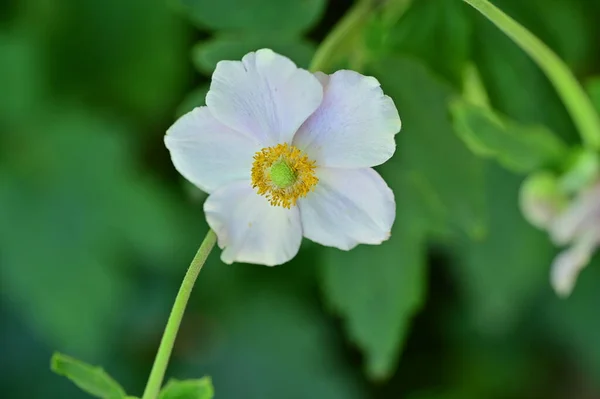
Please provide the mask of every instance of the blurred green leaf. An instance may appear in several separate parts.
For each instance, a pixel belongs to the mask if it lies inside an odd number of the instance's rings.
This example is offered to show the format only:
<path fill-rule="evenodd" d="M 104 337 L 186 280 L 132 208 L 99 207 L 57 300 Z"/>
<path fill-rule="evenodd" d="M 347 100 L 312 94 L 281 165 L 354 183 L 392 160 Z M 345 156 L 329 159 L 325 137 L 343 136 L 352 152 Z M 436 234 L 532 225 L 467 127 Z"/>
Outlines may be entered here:
<path fill-rule="evenodd" d="M 100 356 L 108 347 L 113 330 L 123 315 L 120 310 L 133 290 L 133 276 L 129 272 L 137 260 L 147 265 L 171 265 L 179 256 L 174 251 L 186 243 L 186 231 L 189 227 L 181 206 L 151 177 L 140 172 L 136 160 L 136 151 L 128 140 L 128 128 L 118 122 L 92 115 L 87 110 L 62 103 L 60 107 L 39 115 L 14 133 L 6 136 L 6 146 L 0 149 L 0 275 L 3 284 L 2 294 L 10 299 L 10 306 L 19 312 L 41 338 L 55 346 L 91 357 Z"/>
<path fill-rule="evenodd" d="M 201 372 L 211 376 L 214 384 L 217 388 L 216 397 L 223 399 L 254 399 L 277 398 L 302 399 L 308 398 L 347 399 L 364 399 L 368 397 L 366 384 L 361 380 L 360 375 L 352 366 L 339 343 L 340 335 L 317 299 L 315 283 L 315 265 L 319 261 L 311 251 L 303 248 L 295 258 L 283 267 L 270 268 L 235 265 L 231 267 L 207 267 L 196 290 L 202 293 L 202 318 L 212 331 L 201 344 L 206 350 L 188 354 L 187 363 L 192 367 L 188 373 Z"/>
<path fill-rule="evenodd" d="M 543 125 L 548 127 L 568 144 L 579 141 L 578 135 L 564 106 L 546 77 L 528 56 L 490 22 L 478 15 L 475 19 L 475 46 L 474 57 L 493 108 L 515 121 L 529 125 Z"/>
<path fill-rule="evenodd" d="M 181 97 L 185 89 L 186 79 L 191 71 L 185 60 L 188 53 L 188 27 L 169 8 L 165 0 L 110 0 L 104 1 L 82 0 L 65 2 L 50 7 L 58 17 L 51 24 L 45 12 L 29 22 L 37 29 L 47 52 L 49 79 L 56 93 L 76 94 L 90 103 L 117 111 L 119 115 L 132 116 L 143 126 L 152 126 L 157 122 L 172 117 L 172 107 Z"/>
<path fill-rule="evenodd" d="M 217 2 L 209 0 L 178 0 L 178 4 L 199 27 L 220 30 L 259 32 L 272 32 L 278 35 L 285 35 L 306 30 L 318 21 L 324 9 L 325 0 L 289 0 L 285 1 L 275 0 L 221 0 Z"/>
<path fill-rule="evenodd" d="M 470 22 L 465 13 L 468 9 L 462 2 L 451 0 L 430 0 L 426 1 L 414 1 L 406 13 L 392 29 L 388 35 L 387 45 L 392 52 L 396 53 L 413 55 L 425 61 L 430 68 L 438 74 L 459 87 L 464 66 L 470 56 L 470 43 L 471 29 Z"/>
<path fill-rule="evenodd" d="M 348 253 L 332 250 L 326 252 L 323 284 L 325 293 L 333 309 L 344 317 L 349 335 L 364 350 L 367 360 L 367 372 L 373 378 L 385 378 L 392 372 L 414 313 L 418 310 L 423 299 L 425 260 L 425 241 L 427 233 L 447 228 L 448 224 L 476 235 L 484 231 L 483 210 L 483 185 L 482 164 L 453 133 L 447 110 L 447 102 L 451 98 L 452 90 L 436 80 L 417 62 L 394 57 L 373 66 L 385 92 L 393 97 L 403 120 L 404 129 L 398 136 L 398 152 L 392 160 L 381 167 L 381 173 L 396 194 L 398 222 L 394 224 L 390 241 L 375 247 L 361 246 Z"/>
<path fill-rule="evenodd" d="M 397 197 L 397 221 L 392 228 L 391 239 L 378 246 L 361 245 L 349 252 L 332 249 L 325 250 L 324 265 L 322 276 L 324 293 L 332 310 L 344 318 L 349 337 L 365 352 L 367 374 L 373 379 L 385 379 L 393 372 L 403 344 L 409 331 L 412 318 L 420 308 L 424 299 L 426 280 L 426 269 L 425 234 L 428 221 L 423 210 L 423 200 L 419 196 L 420 190 L 409 177 L 401 177 L 389 167 L 384 175 Z"/>
<path fill-rule="evenodd" d="M 595 183 L 600 176 L 600 158 L 596 151 L 585 148 L 575 148 L 570 153 L 563 165 L 563 173 L 560 177 L 560 188 L 562 192 L 568 195 L 575 195 Z"/>
<path fill-rule="evenodd" d="M 455 134 L 447 109 L 448 103 L 454 94 L 448 86 L 435 78 L 419 63 L 413 60 L 398 57 L 384 60 L 372 66 L 381 83 L 383 90 L 394 99 L 403 122 L 403 129 L 397 136 L 398 147 L 394 158 L 398 160 L 400 167 L 404 170 L 421 176 L 431 188 L 431 201 L 439 204 L 444 210 L 449 227 L 458 228 L 473 236 L 481 235 L 485 230 L 483 163 L 462 142 Z"/>
<path fill-rule="evenodd" d="M 586 88 L 591 98 L 591 99 L 597 110 L 600 114 L 600 77 L 594 77 L 588 81 Z"/>
<path fill-rule="evenodd" d="M 490 227 L 484 239 L 467 241 L 459 253 L 459 257 L 452 266 L 459 284 L 465 292 L 469 309 L 478 327 L 485 332 L 501 333 L 510 329 L 528 307 L 541 289 L 547 289 L 549 282 L 549 270 L 553 249 L 546 234 L 533 228 L 524 219 L 519 210 L 517 196 L 522 179 L 491 163 L 486 172 L 486 190 Z"/>
<path fill-rule="evenodd" d="M 315 46 L 311 43 L 300 38 L 294 37 L 288 37 L 270 34 L 242 34 L 236 35 L 230 34 L 215 37 L 195 45 L 192 51 L 192 59 L 196 67 L 199 71 L 208 75 L 212 74 L 218 61 L 223 60 L 241 60 L 243 56 L 249 52 L 264 48 L 270 48 L 274 51 L 288 57 L 300 67 L 307 68 L 311 60 L 315 50 Z"/>
<path fill-rule="evenodd" d="M 586 0 L 531 0 L 527 1 L 513 0 L 497 0 L 493 3 L 519 22 L 538 37 L 551 48 L 576 71 L 582 70 L 592 61 L 594 52 L 597 34 L 595 20 L 595 12 L 593 2 Z M 483 17 L 477 16 L 478 20 Z"/>
<path fill-rule="evenodd" d="M 176 380 L 172 379 L 164 386 L 159 395 L 159 399 L 213 399 L 214 392 L 211 379 L 208 377 L 202 377 L 204 378 L 193 380 Z"/>
<path fill-rule="evenodd" d="M 5 123 L 12 125 L 23 119 L 29 117 L 32 109 L 41 102 L 46 90 L 44 79 L 44 64 L 41 50 L 30 37 L 25 36 L 23 32 L 14 31 L 8 34 L 0 33 L 0 82 L 2 88 L 2 94 L 0 98 L 0 123 Z"/>
<path fill-rule="evenodd" d="M 470 104 L 464 100 L 457 99 L 452 102 L 450 107 L 454 120 L 455 131 L 473 152 L 479 156 L 495 159 L 508 169 L 518 173 L 528 173 L 547 166 L 561 164 L 569 149 L 550 131 L 542 126 L 524 126 L 502 117 L 492 110 Z"/>
<path fill-rule="evenodd" d="M 600 306 L 600 292 L 597 285 L 600 280 L 600 257 L 597 252 L 591 262 L 579 275 L 575 289 L 569 298 L 565 300 L 557 297 L 555 293 L 549 290 L 536 314 L 541 322 L 537 333 L 546 339 L 550 339 L 550 343 L 562 350 L 567 369 L 572 364 L 589 376 L 594 387 L 600 390 L 600 342 L 597 337 L 600 330 L 600 319 L 597 314 Z"/>
<path fill-rule="evenodd" d="M 205 105 L 205 97 L 208 92 L 209 88 L 209 84 L 204 84 L 191 92 L 186 96 L 177 109 L 176 115 L 177 117 L 181 116 L 197 107 Z"/>
<path fill-rule="evenodd" d="M 51 362 L 51 367 L 52 371 L 69 379 L 84 391 L 93 396 L 104 399 L 121 399 L 125 398 L 126 394 L 122 387 L 101 368 L 92 366 L 73 358 L 56 352 L 52 357 Z"/>

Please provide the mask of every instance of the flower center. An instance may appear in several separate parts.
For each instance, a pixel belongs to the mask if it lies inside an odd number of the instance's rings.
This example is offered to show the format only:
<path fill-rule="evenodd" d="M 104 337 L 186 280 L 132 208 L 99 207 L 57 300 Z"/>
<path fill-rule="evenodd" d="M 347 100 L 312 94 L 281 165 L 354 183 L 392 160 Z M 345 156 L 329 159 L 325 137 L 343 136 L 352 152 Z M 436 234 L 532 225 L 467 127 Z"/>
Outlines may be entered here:
<path fill-rule="evenodd" d="M 300 149 L 286 143 L 271 147 L 263 148 L 254 155 L 254 160 L 251 172 L 252 186 L 257 189 L 258 194 L 265 196 L 273 206 L 281 206 L 288 208 L 296 204 L 298 198 L 304 197 L 313 190 L 319 179 L 315 176 L 315 161 L 310 160 Z"/>

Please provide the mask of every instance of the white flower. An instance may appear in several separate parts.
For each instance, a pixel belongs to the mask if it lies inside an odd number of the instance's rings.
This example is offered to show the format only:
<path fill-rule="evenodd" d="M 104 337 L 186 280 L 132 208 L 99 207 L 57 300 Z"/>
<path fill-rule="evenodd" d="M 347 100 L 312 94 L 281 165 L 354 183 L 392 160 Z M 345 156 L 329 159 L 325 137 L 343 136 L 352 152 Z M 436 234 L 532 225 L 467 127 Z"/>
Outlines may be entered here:
<path fill-rule="evenodd" d="M 553 263 L 551 271 L 551 283 L 558 295 L 569 296 L 575 285 L 578 276 L 582 269 L 589 263 L 594 252 L 600 245 L 600 180 L 589 188 L 578 195 L 569 207 L 550 224 L 549 229 L 551 237 L 555 244 L 560 245 L 570 244 L 572 246 L 557 256 Z"/>
<path fill-rule="evenodd" d="M 182 117 L 168 130 L 165 140 L 175 166 L 184 177 L 210 195 L 204 205 L 207 221 L 218 237 L 218 244 L 223 250 L 221 258 L 225 263 L 240 262 L 275 265 L 290 261 L 298 252 L 303 236 L 321 244 L 348 250 L 360 243 L 379 244 L 388 238 L 395 216 L 395 203 L 393 194 L 380 175 L 371 168 L 388 160 L 395 151 L 394 137 L 401 127 L 399 115 L 391 98 L 384 95 L 377 80 L 352 71 L 342 70 L 331 75 L 299 69 L 292 61 L 266 48 L 247 54 L 241 61 L 222 61 L 217 64 L 206 100 L 207 106 L 197 108 Z"/>

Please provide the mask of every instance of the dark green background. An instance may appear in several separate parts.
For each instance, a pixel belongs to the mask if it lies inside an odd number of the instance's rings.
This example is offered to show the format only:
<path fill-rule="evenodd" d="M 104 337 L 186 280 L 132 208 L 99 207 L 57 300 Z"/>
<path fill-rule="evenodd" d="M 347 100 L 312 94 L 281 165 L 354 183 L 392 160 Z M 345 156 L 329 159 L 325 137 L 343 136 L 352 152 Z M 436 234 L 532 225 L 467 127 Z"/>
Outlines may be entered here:
<path fill-rule="evenodd" d="M 403 121 L 395 157 L 379 169 L 395 192 L 398 209 L 392 239 L 378 247 L 361 246 L 347 253 L 305 242 L 298 256 L 288 264 L 274 268 L 241 264 L 223 265 L 216 250 L 202 271 L 177 342 L 168 375 L 186 379 L 212 375 L 217 399 L 339 399 L 390 398 L 429 399 L 599 399 L 600 393 L 600 258 L 582 273 L 572 298 L 559 301 L 549 287 L 549 266 L 555 251 L 545 234 L 526 224 L 516 205 L 522 178 L 472 154 L 454 132 L 447 105 L 460 94 L 462 71 L 470 60 L 478 65 L 494 108 L 515 122 L 545 125 L 572 147 L 578 144 L 577 132 L 551 85 L 527 56 L 485 19 L 459 0 L 415 0 L 402 17 L 392 5 L 374 13 L 336 57 L 336 67 L 353 67 L 376 76 L 395 101 Z M 207 229 L 201 207 L 206 196 L 184 181 L 173 168 L 161 138 L 176 116 L 202 103 L 210 74 L 219 59 L 236 59 L 259 47 L 270 47 L 307 68 L 315 48 L 352 4 L 345 0 L 3 0 L 0 9 L 0 398 L 86 398 L 73 384 L 49 371 L 49 359 L 54 349 L 104 367 L 133 395 L 141 395 L 178 283 Z M 600 0 L 495 0 L 496 4 L 541 38 L 564 59 L 583 83 L 600 74 Z"/>

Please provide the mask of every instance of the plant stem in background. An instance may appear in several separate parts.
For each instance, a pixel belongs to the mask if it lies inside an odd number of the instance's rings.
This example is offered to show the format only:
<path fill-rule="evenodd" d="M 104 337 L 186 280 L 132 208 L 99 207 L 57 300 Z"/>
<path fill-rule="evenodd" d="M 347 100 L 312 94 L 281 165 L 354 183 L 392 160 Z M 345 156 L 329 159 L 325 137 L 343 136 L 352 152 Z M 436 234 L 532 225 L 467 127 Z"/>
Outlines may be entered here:
<path fill-rule="evenodd" d="M 313 72 L 318 71 L 326 71 L 330 65 L 332 57 L 341 46 L 345 40 L 353 34 L 357 28 L 361 26 L 366 21 L 369 14 L 373 7 L 371 0 L 358 0 L 352 7 L 333 28 L 319 46 L 308 69 Z"/>
<path fill-rule="evenodd" d="M 186 273 L 177 295 L 166 325 L 154 363 L 145 389 L 142 399 L 156 399 L 160 390 L 177 334 L 192 290 L 199 273 L 216 242 L 216 234 L 211 230 L 209 230 L 191 263 Z"/>
<path fill-rule="evenodd" d="M 556 89 L 579 131 L 585 145 L 594 150 L 600 150 L 600 117 L 596 112 L 588 96 L 570 70 L 558 56 L 540 40 L 518 23 L 498 8 L 486 0 L 463 0 L 486 17 L 505 33 L 531 57 L 545 73 Z"/>

